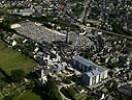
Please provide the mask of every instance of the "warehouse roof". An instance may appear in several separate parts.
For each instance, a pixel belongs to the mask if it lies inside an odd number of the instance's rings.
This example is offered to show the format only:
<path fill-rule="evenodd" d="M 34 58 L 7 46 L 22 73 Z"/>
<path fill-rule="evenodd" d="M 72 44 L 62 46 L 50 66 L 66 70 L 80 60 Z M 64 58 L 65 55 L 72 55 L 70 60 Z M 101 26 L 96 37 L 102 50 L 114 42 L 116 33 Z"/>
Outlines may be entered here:
<path fill-rule="evenodd" d="M 89 76 L 95 76 L 108 69 L 103 68 L 100 66 L 99 66 L 91 61 L 92 60 L 88 60 L 82 57 L 77 55 L 78 56 L 74 56 L 73 58 L 76 62 L 77 61 L 86 67 L 87 67 L 85 72 L 87 72 L 85 73 Z"/>
<path fill-rule="evenodd" d="M 40 43 L 47 42 L 47 43 L 51 43 L 55 41 L 65 41 L 65 34 L 63 34 L 55 30 L 52 30 L 46 27 L 41 25 L 34 22 L 28 21 L 20 23 L 19 23 L 21 27 L 18 27 L 14 28 L 17 32 L 19 34 L 31 39 L 36 41 Z"/>

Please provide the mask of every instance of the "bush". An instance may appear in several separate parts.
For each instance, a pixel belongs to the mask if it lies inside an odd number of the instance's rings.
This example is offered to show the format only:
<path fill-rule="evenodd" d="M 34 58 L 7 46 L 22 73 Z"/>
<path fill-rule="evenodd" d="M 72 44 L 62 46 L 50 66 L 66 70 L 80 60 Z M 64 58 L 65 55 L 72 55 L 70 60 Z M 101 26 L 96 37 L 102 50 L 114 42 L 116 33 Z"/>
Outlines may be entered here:
<path fill-rule="evenodd" d="M 62 100 L 60 93 L 58 92 L 58 88 L 56 82 L 54 80 L 50 79 L 49 79 L 45 86 L 45 91 L 48 95 L 49 96 L 49 100 Z"/>
<path fill-rule="evenodd" d="M 14 82 L 20 82 L 24 79 L 25 75 L 25 72 L 24 71 L 20 69 L 16 69 L 17 70 L 13 70 L 11 73 L 11 76 Z"/>
<path fill-rule="evenodd" d="M 6 96 L 5 95 L 4 100 L 13 100 L 13 97 L 11 96 Z"/>

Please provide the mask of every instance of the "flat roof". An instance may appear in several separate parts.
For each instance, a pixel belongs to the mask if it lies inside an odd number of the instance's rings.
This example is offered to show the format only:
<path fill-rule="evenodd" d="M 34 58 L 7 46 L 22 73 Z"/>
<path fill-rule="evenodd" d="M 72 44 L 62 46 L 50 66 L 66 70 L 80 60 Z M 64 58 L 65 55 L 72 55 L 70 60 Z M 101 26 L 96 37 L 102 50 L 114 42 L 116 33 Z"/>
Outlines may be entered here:
<path fill-rule="evenodd" d="M 44 42 L 51 43 L 55 41 L 60 41 L 64 42 L 66 39 L 66 34 L 62 33 L 52 29 L 50 29 L 42 25 L 42 24 L 30 21 L 22 21 L 24 22 L 17 23 L 12 25 L 12 27 L 18 34 L 26 37 L 38 42 L 39 43 L 43 44 L 42 43 Z M 69 40 L 72 41 L 72 45 L 80 46 L 84 47 L 85 46 L 92 46 L 93 44 L 93 42 L 86 36 L 81 36 L 83 35 L 78 36 L 78 34 L 77 34 L 73 32 L 74 33 L 70 33 L 69 36 Z"/>
<path fill-rule="evenodd" d="M 93 76 L 97 75 L 106 70 L 108 69 L 104 68 L 101 68 L 103 67 L 99 66 L 91 61 L 92 60 L 88 60 L 78 55 L 76 56 L 74 56 L 73 59 L 79 62 L 85 66 L 86 67 L 90 68 L 91 70 L 88 71 L 84 74 L 87 74 L 89 76 Z"/>
<path fill-rule="evenodd" d="M 65 41 L 65 34 L 63 34 L 55 30 L 50 29 L 44 26 L 37 24 L 34 22 L 28 21 L 24 21 L 26 22 L 17 23 L 20 24 L 21 27 L 14 28 L 14 30 L 16 30 L 18 34 L 19 34 L 31 39 L 40 43 L 47 42 L 47 43 L 51 43 L 55 41 Z"/>

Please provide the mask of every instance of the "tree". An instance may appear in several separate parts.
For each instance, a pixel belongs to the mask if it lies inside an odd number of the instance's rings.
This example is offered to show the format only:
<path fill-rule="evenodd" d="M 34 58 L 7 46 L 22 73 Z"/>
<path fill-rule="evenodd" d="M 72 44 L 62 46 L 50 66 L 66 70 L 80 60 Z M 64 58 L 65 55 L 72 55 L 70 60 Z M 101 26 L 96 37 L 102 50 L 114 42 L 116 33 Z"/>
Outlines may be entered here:
<path fill-rule="evenodd" d="M 41 95 L 39 96 L 43 99 L 41 100 L 62 100 L 62 98 L 59 92 L 58 87 L 56 81 L 50 78 L 49 78 L 47 83 L 43 85 L 41 82 L 36 79 L 35 81 L 34 79 L 35 84 L 34 85 L 33 92 L 34 92 L 39 95 Z"/>
<path fill-rule="evenodd" d="M 113 71 L 109 71 L 108 74 L 111 78 L 114 74 L 114 72 Z"/>
<path fill-rule="evenodd" d="M 0 39 L 3 39 L 4 35 L 4 33 L 0 33 Z"/>
<path fill-rule="evenodd" d="M 108 90 L 110 93 L 114 91 L 118 91 L 117 90 L 118 83 L 114 80 L 109 80 L 105 85 Z"/>
<path fill-rule="evenodd" d="M 11 96 L 6 96 L 5 95 L 4 100 L 13 100 L 13 97 Z"/>
<path fill-rule="evenodd" d="M 6 82 L 2 81 L 0 81 L 0 90 L 2 90 L 6 84 Z"/>
<path fill-rule="evenodd" d="M 47 83 L 46 83 L 44 87 L 45 87 L 45 92 L 48 94 L 49 100 L 62 100 L 60 93 L 59 93 L 57 85 L 55 81 L 51 79 L 49 79 Z"/>
<path fill-rule="evenodd" d="M 73 87 L 69 87 L 67 91 L 69 95 L 71 98 L 71 99 L 75 100 L 76 91 L 75 90 Z"/>
<path fill-rule="evenodd" d="M 97 98 L 93 96 L 90 96 L 89 98 L 88 96 L 86 100 L 97 100 Z"/>
<path fill-rule="evenodd" d="M 25 72 L 24 71 L 20 69 L 16 69 L 17 70 L 13 70 L 11 73 L 11 76 L 14 82 L 20 82 L 24 79 L 25 75 Z"/>

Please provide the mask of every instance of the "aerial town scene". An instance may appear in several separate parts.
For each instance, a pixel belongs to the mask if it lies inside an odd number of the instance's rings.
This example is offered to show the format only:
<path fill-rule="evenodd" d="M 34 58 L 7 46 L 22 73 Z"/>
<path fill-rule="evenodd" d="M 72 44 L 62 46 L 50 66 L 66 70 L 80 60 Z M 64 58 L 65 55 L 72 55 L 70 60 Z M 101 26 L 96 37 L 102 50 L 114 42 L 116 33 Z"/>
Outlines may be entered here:
<path fill-rule="evenodd" d="M 0 0 L 0 100 L 132 100 L 132 0 Z"/>

